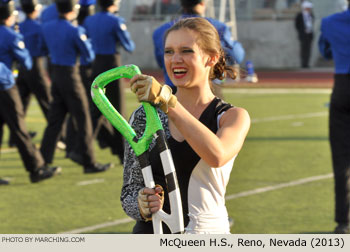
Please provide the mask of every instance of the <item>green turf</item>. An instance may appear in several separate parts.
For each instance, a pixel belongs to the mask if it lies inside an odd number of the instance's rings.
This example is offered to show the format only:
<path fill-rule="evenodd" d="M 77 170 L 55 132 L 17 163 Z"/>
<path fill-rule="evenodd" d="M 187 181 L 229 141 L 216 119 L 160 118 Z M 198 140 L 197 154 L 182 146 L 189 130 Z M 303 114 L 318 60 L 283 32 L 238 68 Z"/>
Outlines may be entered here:
<path fill-rule="evenodd" d="M 330 151 L 327 135 L 327 115 L 316 117 L 254 122 L 256 119 L 321 112 L 327 113 L 326 105 L 329 100 L 329 94 L 244 94 L 224 89 L 225 99 L 233 104 L 247 109 L 253 121 L 246 142 L 236 160 L 227 189 L 227 196 L 246 191 L 296 180 L 303 178 L 331 173 Z M 64 152 L 56 151 L 54 163 L 63 167 L 62 175 L 38 184 L 30 184 L 17 152 L 2 153 L 0 163 L 0 177 L 7 177 L 11 179 L 11 186 L 0 186 L 0 233 L 57 233 L 127 218 L 119 202 L 122 179 L 122 167 L 117 157 L 112 155 L 108 149 L 102 150 L 95 145 L 97 160 L 115 163 L 115 167 L 106 173 L 94 175 L 83 175 L 81 167 L 64 158 Z M 334 227 L 333 216 L 333 178 L 313 182 L 234 199 L 227 201 L 227 208 L 235 223 L 230 231 L 234 233 L 330 233 Z M 46 123 L 37 104 L 33 100 L 27 118 L 28 128 L 39 132 L 34 142 L 39 145 Z M 87 231 L 84 233 L 130 233 L 134 222 Z M 129 91 L 126 95 L 128 114 L 139 105 Z M 77 183 L 89 180 L 104 181 L 100 183 L 81 186 Z M 3 147 L 6 152 L 8 132 L 6 131 Z"/>

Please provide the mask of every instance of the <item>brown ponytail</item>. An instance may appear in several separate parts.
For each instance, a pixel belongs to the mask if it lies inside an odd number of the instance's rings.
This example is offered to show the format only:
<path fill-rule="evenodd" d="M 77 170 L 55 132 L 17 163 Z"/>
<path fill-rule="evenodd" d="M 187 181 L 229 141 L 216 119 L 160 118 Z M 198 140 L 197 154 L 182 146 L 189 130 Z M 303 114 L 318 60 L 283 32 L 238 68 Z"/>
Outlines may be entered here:
<path fill-rule="evenodd" d="M 231 79 L 235 79 L 237 76 L 237 74 L 233 67 L 226 65 L 226 60 L 225 55 L 223 50 L 221 50 L 219 59 L 217 63 L 212 67 L 209 77 L 210 80 L 218 79 L 221 80 L 225 79 L 226 77 L 230 77 Z"/>

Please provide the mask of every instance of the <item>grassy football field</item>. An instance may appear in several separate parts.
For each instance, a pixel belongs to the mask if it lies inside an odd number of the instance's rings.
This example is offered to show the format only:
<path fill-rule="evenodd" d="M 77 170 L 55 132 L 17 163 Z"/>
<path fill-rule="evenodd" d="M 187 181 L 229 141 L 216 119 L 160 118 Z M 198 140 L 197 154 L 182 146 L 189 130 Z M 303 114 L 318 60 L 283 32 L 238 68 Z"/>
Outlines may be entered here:
<path fill-rule="evenodd" d="M 269 234 L 302 233 L 331 233 L 334 228 L 334 206 L 333 183 L 328 136 L 328 105 L 330 88 L 298 89 L 226 88 L 222 90 L 226 101 L 247 109 L 252 119 L 252 125 L 246 141 L 235 162 L 227 190 L 227 207 L 234 224 L 231 229 L 231 233 L 265 233 Z M 0 177 L 11 179 L 11 186 L 0 186 L 0 234 L 53 233 L 130 233 L 134 224 L 123 211 L 119 200 L 122 183 L 122 167 L 117 157 L 112 155 L 108 149 L 101 150 L 96 146 L 96 157 L 101 162 L 112 162 L 116 165 L 109 172 L 93 175 L 84 175 L 82 168 L 64 157 L 64 152 L 57 149 L 54 164 L 62 166 L 63 170 L 61 175 L 38 184 L 31 184 L 25 171 L 16 149 L 7 147 L 8 132 L 6 131 L 0 159 Z M 33 100 L 27 118 L 28 129 L 39 132 L 33 141 L 39 145 L 46 122 L 35 100 Z M 139 105 L 128 90 L 126 98 L 129 113 Z"/>

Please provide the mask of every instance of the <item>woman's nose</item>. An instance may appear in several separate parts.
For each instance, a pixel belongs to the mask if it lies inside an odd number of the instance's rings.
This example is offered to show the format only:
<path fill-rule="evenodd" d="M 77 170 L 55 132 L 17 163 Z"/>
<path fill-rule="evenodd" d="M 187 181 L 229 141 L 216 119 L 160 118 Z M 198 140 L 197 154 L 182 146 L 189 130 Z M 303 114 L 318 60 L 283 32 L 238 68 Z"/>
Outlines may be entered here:
<path fill-rule="evenodd" d="M 178 62 L 182 62 L 182 56 L 178 53 L 174 53 L 172 57 L 172 62 L 177 63 Z"/>

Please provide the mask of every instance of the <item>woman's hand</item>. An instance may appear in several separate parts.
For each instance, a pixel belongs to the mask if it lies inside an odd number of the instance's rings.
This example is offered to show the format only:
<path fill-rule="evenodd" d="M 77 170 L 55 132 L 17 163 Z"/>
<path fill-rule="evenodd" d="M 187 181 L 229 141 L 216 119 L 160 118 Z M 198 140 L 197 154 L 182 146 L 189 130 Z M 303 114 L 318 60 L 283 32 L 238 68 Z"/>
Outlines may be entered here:
<path fill-rule="evenodd" d="M 176 97 L 172 93 L 172 89 L 167 85 L 161 85 L 154 77 L 145 75 L 135 75 L 130 81 L 130 85 L 131 89 L 137 96 L 139 101 L 149 102 L 155 105 L 159 105 L 162 110 L 166 113 L 168 112 L 168 107 L 175 107 L 177 101 Z"/>
<path fill-rule="evenodd" d="M 163 204 L 164 200 L 164 191 L 161 185 L 156 185 L 154 189 L 148 188 L 146 187 L 139 190 L 138 195 L 138 202 L 140 210 L 140 212 L 143 218 L 147 221 L 152 219 L 152 214 L 155 213 L 161 209 L 162 209 Z"/>

